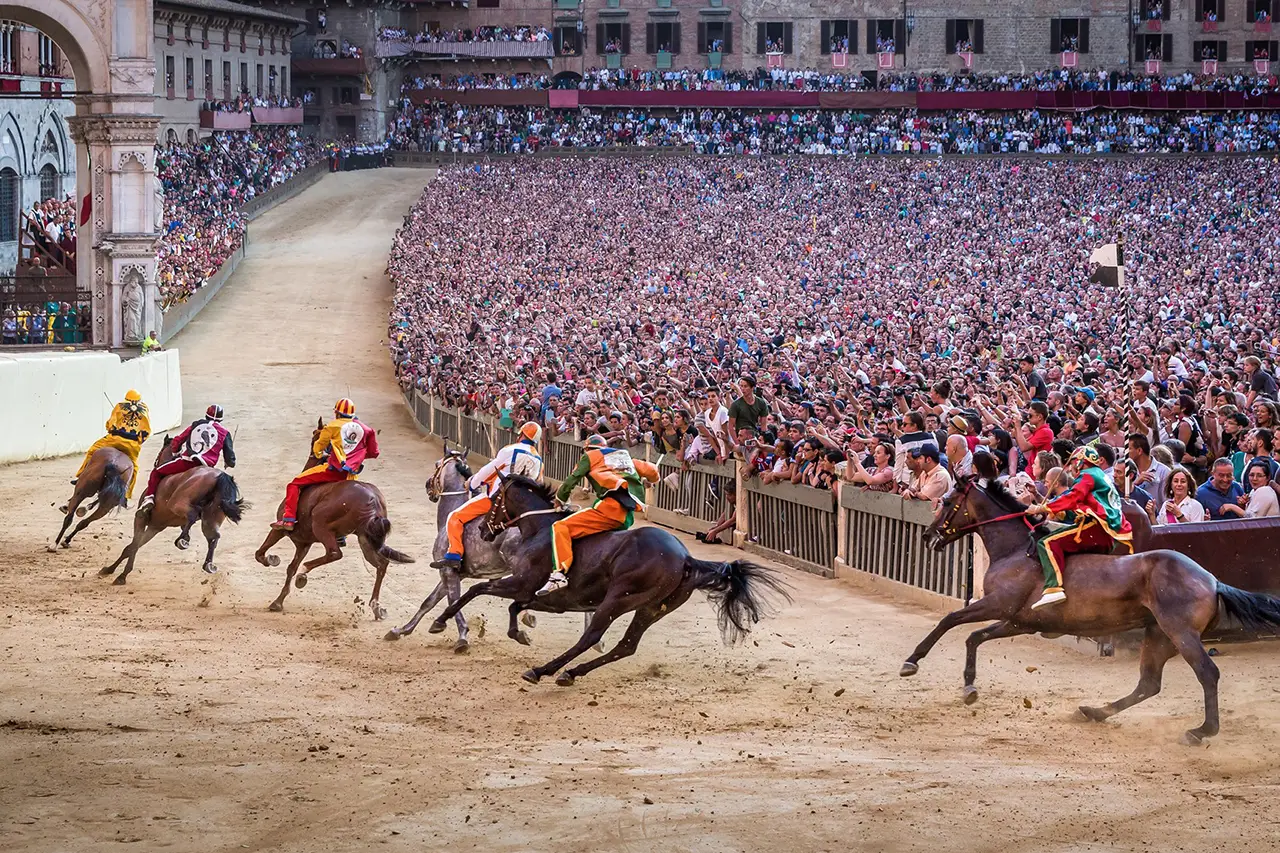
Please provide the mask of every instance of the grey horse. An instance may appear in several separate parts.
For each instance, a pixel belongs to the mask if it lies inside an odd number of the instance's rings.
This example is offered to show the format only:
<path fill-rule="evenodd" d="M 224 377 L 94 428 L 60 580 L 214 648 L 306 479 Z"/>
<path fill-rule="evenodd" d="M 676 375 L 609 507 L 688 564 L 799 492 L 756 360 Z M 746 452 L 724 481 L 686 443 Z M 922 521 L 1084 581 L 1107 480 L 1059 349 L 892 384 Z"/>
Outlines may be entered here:
<path fill-rule="evenodd" d="M 513 557 L 521 542 L 520 532 L 514 528 L 505 531 L 492 542 L 483 540 L 480 529 L 485 520 L 481 517 L 469 522 L 463 530 L 464 558 L 462 571 L 441 568 L 439 582 L 406 624 L 387 633 L 383 639 L 397 640 L 413 633 L 421 620 L 445 597 L 451 605 L 461 596 L 461 579 L 486 579 L 499 578 L 510 574 Z M 451 450 L 447 447 L 426 484 L 428 499 L 437 505 L 437 536 L 433 549 L 433 559 L 440 560 L 448 549 L 446 522 L 450 513 L 471 498 L 472 493 L 467 484 L 473 473 L 467 463 L 469 452 L 466 448 Z M 454 648 L 454 652 L 465 653 L 469 648 L 468 623 L 460 610 L 455 616 L 459 636 Z M 537 623 L 533 613 L 525 613 L 521 620 L 531 628 Z M 518 639 L 528 645 L 528 637 L 522 630 Z M 592 614 L 586 613 L 583 619 L 588 622 Z"/>

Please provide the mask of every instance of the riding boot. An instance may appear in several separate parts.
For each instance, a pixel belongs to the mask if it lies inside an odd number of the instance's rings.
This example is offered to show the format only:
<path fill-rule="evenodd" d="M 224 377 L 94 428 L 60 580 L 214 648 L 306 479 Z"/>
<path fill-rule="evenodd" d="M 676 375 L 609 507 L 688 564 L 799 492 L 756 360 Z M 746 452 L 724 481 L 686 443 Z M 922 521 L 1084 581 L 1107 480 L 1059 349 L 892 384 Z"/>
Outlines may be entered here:
<path fill-rule="evenodd" d="M 458 571 L 462 569 L 462 558 L 451 555 L 446 555 L 443 559 L 429 563 L 430 567 L 443 570 L 449 570 Z"/>
<path fill-rule="evenodd" d="M 565 574 L 560 571 L 553 571 L 550 576 L 546 584 L 536 592 L 536 596 L 543 596 L 560 590 L 568 585 L 568 580 Z"/>
<path fill-rule="evenodd" d="M 346 547 L 347 543 L 347 536 L 337 536 L 335 539 L 337 547 Z"/>

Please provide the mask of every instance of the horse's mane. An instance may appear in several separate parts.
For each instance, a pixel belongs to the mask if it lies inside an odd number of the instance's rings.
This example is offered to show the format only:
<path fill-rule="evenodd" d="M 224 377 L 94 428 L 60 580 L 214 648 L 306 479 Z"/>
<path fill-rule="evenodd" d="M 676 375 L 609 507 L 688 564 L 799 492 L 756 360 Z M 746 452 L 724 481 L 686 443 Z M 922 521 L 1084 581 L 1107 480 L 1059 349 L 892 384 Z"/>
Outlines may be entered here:
<path fill-rule="evenodd" d="M 538 482 L 522 475 L 513 475 L 507 478 L 511 485 L 523 487 L 550 503 L 554 503 L 555 495 L 555 490 L 549 485 Z"/>
<path fill-rule="evenodd" d="M 999 506 L 1008 512 L 1020 512 L 1026 510 L 1026 505 L 1021 502 L 1008 490 L 1005 477 L 988 481 L 984 489 L 985 493 Z"/>

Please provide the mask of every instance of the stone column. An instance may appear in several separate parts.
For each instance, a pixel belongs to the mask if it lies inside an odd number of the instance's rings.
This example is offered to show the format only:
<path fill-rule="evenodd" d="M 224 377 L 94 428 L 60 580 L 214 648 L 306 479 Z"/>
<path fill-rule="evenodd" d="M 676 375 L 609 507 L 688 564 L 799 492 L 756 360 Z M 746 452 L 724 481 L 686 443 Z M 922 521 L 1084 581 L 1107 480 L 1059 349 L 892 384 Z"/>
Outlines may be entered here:
<path fill-rule="evenodd" d="M 156 243 L 159 235 L 154 160 L 159 117 L 129 114 L 80 114 L 69 121 L 74 137 L 88 151 L 88 163 L 77 179 L 82 192 L 90 192 L 92 210 L 88 226 L 78 237 L 78 283 L 92 294 L 93 344 L 113 348 L 138 344 L 149 329 L 159 331 L 161 317 L 156 272 Z"/>

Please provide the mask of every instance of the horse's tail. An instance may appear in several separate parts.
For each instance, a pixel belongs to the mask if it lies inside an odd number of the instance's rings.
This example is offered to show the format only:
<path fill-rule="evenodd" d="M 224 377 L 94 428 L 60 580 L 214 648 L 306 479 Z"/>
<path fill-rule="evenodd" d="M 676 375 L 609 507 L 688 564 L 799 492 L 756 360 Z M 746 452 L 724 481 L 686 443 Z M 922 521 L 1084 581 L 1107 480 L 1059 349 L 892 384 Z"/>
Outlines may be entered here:
<path fill-rule="evenodd" d="M 109 462 L 104 466 L 101 484 L 97 494 L 97 505 L 103 507 L 108 507 L 112 509 L 124 506 L 128 482 L 121 469 Z"/>
<path fill-rule="evenodd" d="M 688 555 L 684 564 L 694 579 L 696 588 L 705 591 L 716 610 L 722 637 L 727 644 L 735 644 L 749 633 L 752 625 L 773 611 L 778 600 L 791 601 L 790 588 L 775 570 L 744 560 L 725 562 L 703 561 Z"/>
<path fill-rule="evenodd" d="M 399 563 L 415 563 L 413 558 L 386 545 L 385 540 L 391 529 L 391 523 L 385 515 L 379 514 L 367 523 L 364 533 L 371 547 L 380 555 L 392 561 Z"/>
<path fill-rule="evenodd" d="M 1244 629 L 1255 633 L 1280 634 L 1280 597 L 1265 594 L 1249 592 L 1218 582 L 1217 589 L 1222 612 L 1238 621 Z"/>
<path fill-rule="evenodd" d="M 235 523 L 240 523 L 243 511 L 250 508 L 250 504 L 242 498 L 233 476 L 221 471 L 215 483 L 215 493 L 220 508 L 225 517 Z"/>

